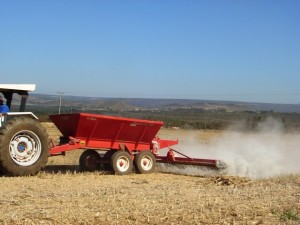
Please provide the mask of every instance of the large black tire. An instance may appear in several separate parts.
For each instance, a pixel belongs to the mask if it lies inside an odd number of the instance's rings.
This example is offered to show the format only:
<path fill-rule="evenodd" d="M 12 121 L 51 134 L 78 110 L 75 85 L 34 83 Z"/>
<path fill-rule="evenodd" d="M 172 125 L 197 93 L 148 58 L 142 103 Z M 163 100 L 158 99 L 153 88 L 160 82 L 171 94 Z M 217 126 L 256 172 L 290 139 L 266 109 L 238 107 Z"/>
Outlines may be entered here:
<path fill-rule="evenodd" d="M 92 172 L 97 170 L 100 169 L 100 162 L 101 158 L 97 151 L 93 150 L 85 150 L 81 155 L 79 161 L 79 167 L 81 171 L 87 171 Z"/>
<path fill-rule="evenodd" d="M 0 130 L 0 169 L 3 174 L 10 176 L 21 176 L 34 175 L 38 173 L 42 168 L 44 168 L 47 162 L 50 150 L 50 143 L 48 135 L 45 128 L 41 125 L 38 121 L 28 117 L 16 117 L 7 121 L 5 125 Z"/>
<path fill-rule="evenodd" d="M 113 167 L 112 169 L 111 162 L 111 158 L 116 151 L 117 150 L 111 150 L 107 151 L 104 155 L 102 159 L 103 162 L 104 160 L 104 163 L 102 163 L 103 167 L 104 170 L 108 171 L 112 171 Z"/>
<path fill-rule="evenodd" d="M 139 152 L 135 157 L 134 163 L 138 173 L 144 174 L 148 174 L 154 172 L 156 165 L 156 161 L 155 157 L 152 152 L 148 151 L 141 151 L 143 152 Z"/>
<path fill-rule="evenodd" d="M 119 150 L 114 153 L 111 158 L 111 165 L 113 170 L 116 175 L 126 175 L 132 172 L 133 166 L 133 161 L 129 153 L 125 151 Z"/>

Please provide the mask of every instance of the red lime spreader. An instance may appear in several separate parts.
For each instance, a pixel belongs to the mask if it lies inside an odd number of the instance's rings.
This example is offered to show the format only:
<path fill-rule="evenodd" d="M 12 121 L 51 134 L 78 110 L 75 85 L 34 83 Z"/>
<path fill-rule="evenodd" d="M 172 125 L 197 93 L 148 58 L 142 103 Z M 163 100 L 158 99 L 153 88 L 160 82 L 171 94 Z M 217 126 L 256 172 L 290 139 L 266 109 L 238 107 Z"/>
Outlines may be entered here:
<path fill-rule="evenodd" d="M 63 141 L 57 146 L 52 140 L 52 147 L 50 151 L 50 155 L 59 155 L 63 154 L 67 151 L 79 149 L 84 149 L 79 161 L 80 167 L 83 170 L 93 171 L 101 167 L 112 169 L 116 174 L 127 174 L 131 172 L 134 164 L 137 171 L 141 173 L 150 173 L 155 169 L 156 161 L 160 163 L 179 164 L 185 164 L 215 167 L 219 165 L 218 160 L 197 159 L 189 157 L 179 153 L 182 157 L 177 157 L 171 148 L 166 156 L 158 156 L 158 150 L 178 144 L 178 140 L 164 140 L 155 136 L 163 125 L 163 121 L 155 121 L 118 117 L 94 114 L 80 113 L 75 114 L 69 114 L 49 115 L 50 118 L 63 135 L 61 140 L 68 140 L 64 143 Z M 99 154 L 100 151 L 105 151 L 104 155 Z"/>

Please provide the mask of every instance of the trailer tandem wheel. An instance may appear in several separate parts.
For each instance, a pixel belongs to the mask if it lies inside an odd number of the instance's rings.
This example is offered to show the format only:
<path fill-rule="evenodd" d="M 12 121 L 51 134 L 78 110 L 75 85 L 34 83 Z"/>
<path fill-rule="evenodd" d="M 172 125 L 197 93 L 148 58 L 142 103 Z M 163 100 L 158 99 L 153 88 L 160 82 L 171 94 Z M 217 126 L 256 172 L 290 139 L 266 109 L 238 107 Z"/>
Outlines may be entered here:
<path fill-rule="evenodd" d="M 116 175 L 126 175 L 130 173 L 132 173 L 131 172 L 133 168 L 133 161 L 129 153 L 125 151 L 121 150 L 119 150 L 114 153 L 111 158 L 111 164 L 112 168 Z"/>
<path fill-rule="evenodd" d="M 156 165 L 156 161 L 155 157 L 152 152 L 148 151 L 140 151 L 135 157 L 134 163 L 135 163 L 136 168 L 138 172 L 139 173 L 143 174 L 147 174 L 152 173 L 155 169 Z"/>
<path fill-rule="evenodd" d="M 97 170 L 98 168 L 99 170 L 100 162 L 101 158 L 97 151 L 89 149 L 89 150 L 84 151 L 81 155 L 79 161 L 79 167 L 80 171 L 87 171 L 92 172 Z"/>
<path fill-rule="evenodd" d="M 31 118 L 27 117 L 17 117 L 10 119 L 0 131 L 0 168 L 2 172 L 6 175 L 15 176 L 21 176 L 32 175 L 36 174 L 43 168 L 44 168 L 47 162 L 49 154 L 50 146 L 48 135 L 44 127 L 37 121 Z"/>

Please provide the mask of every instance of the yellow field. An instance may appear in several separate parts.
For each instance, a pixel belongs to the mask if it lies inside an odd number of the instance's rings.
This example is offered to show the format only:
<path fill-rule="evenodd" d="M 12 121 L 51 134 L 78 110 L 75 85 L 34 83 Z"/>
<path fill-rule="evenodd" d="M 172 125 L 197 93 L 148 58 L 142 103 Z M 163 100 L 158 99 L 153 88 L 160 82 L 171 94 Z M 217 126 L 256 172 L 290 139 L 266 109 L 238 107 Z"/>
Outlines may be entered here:
<path fill-rule="evenodd" d="M 49 158 L 48 165 L 44 171 L 33 177 L 0 177 L 1 190 L 0 195 L 0 224 L 184 224 L 188 225 L 197 224 L 300 224 L 300 174 L 292 175 L 278 176 L 266 179 L 251 179 L 244 177 L 223 175 L 205 176 L 191 176 L 161 173 L 157 172 L 149 175 L 131 174 L 127 176 L 118 176 L 103 172 L 85 173 L 78 172 L 78 159 L 81 151 L 68 152 L 65 157 L 61 156 Z M 198 138 L 199 144 L 208 145 L 222 133 L 215 131 L 195 131 L 161 130 L 160 134 L 161 138 L 180 138 L 187 137 Z M 190 140 L 183 141 L 184 146 L 189 146 Z M 50 136 L 54 137 L 57 134 L 53 131 Z"/>

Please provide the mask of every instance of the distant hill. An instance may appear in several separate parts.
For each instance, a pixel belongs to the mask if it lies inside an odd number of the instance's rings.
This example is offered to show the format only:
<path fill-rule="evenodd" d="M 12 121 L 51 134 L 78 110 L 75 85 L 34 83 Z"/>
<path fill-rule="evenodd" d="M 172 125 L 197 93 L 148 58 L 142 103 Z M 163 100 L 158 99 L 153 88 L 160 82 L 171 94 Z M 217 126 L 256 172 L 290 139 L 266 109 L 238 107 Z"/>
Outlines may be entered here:
<path fill-rule="evenodd" d="M 109 109 L 116 110 L 145 110 L 176 109 L 181 109 L 179 108 L 188 109 L 219 110 L 232 111 L 273 111 L 275 112 L 300 113 L 300 104 L 278 104 L 264 103 L 246 102 L 224 101 L 201 100 L 181 99 L 154 99 L 132 98 L 102 98 L 90 97 L 70 96 L 64 95 L 62 98 L 62 106 L 67 107 L 82 108 L 92 110 L 105 110 Z M 28 100 L 28 105 L 51 106 L 58 106 L 59 102 L 59 99 L 57 95 L 31 94 Z"/>

